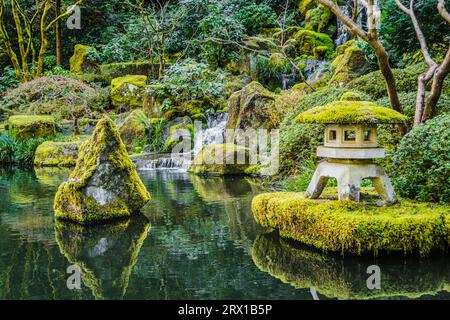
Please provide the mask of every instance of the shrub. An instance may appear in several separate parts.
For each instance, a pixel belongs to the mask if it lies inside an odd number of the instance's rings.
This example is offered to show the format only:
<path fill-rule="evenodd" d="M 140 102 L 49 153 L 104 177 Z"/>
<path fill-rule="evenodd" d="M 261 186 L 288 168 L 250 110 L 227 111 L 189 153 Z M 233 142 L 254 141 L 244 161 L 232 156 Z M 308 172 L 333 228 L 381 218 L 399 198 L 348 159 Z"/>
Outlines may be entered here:
<path fill-rule="evenodd" d="M 13 68 L 9 67 L 4 68 L 3 73 L 0 77 L 0 95 L 5 92 L 9 89 L 13 87 L 16 87 L 19 83 L 17 76 Z"/>
<path fill-rule="evenodd" d="M 287 113 L 280 127 L 280 171 L 282 175 L 287 175 L 296 174 L 302 171 L 305 161 L 311 160 L 315 163 L 317 159 L 315 158 L 316 148 L 323 142 L 323 125 L 319 125 L 299 124 L 295 122 L 296 116 L 302 112 L 315 107 L 323 105 L 336 100 L 339 100 L 344 93 L 349 90 L 341 88 L 327 88 L 304 97 L 296 107 Z M 371 100 L 369 96 L 363 93 L 353 90 L 361 95 L 362 100 Z"/>
<path fill-rule="evenodd" d="M 387 95 L 387 90 L 384 78 L 379 70 L 378 70 L 353 80 L 347 84 L 347 87 L 353 89 L 357 89 L 368 94 L 375 99 L 379 99 Z M 418 76 L 425 71 L 427 68 L 425 64 L 416 64 L 403 69 L 392 69 L 395 77 L 398 92 L 412 92 L 417 90 Z"/>
<path fill-rule="evenodd" d="M 422 125 L 416 127 L 404 137 L 393 157 L 393 163 L 391 171 L 394 186 L 399 195 L 406 197 L 423 201 L 437 201 L 450 202 L 450 114 L 448 113 L 430 120 Z"/>
<path fill-rule="evenodd" d="M 7 113 L 12 111 L 16 112 L 32 114 L 50 114 L 67 119 L 72 119 L 75 111 L 82 107 L 86 115 L 90 114 L 95 111 L 100 112 L 107 106 L 107 97 L 99 90 L 80 81 L 68 77 L 60 76 L 50 76 L 39 78 L 29 82 L 21 84 L 18 88 L 8 91 L 0 102 L 0 109 Z"/>
<path fill-rule="evenodd" d="M 0 137 L 0 165 L 5 166 L 17 165 L 20 166 L 32 166 L 34 159 L 36 150 L 39 145 L 46 140 L 42 138 L 38 139 L 32 139 L 24 141 L 16 140 L 12 138 L 7 134 L 2 134 Z"/>
<path fill-rule="evenodd" d="M 265 4 L 251 4 L 244 7 L 239 11 L 239 17 L 242 23 L 246 29 L 254 34 L 261 32 L 265 28 L 269 28 L 274 26 L 277 18 L 276 14 L 271 7 Z"/>

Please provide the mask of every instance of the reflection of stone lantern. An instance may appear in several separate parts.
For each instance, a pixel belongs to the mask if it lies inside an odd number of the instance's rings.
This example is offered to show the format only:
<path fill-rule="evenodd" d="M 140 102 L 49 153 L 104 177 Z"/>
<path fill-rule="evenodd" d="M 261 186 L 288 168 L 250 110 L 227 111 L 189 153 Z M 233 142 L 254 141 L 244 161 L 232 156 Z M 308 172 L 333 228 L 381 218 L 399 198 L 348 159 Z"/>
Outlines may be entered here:
<path fill-rule="evenodd" d="M 359 96 L 350 92 L 343 95 L 342 99 L 323 106 L 311 109 L 299 115 L 296 121 L 302 123 L 317 123 L 326 124 L 324 145 L 318 148 L 317 155 L 327 159 L 319 164 L 306 192 L 306 198 L 316 199 L 320 196 L 330 177 L 337 178 L 339 193 L 339 200 L 345 200 L 360 201 L 360 184 L 363 179 L 371 179 L 379 195 L 389 203 L 396 201 L 396 195 L 389 179 L 382 166 L 374 163 L 373 159 L 385 158 L 384 149 L 378 147 L 377 138 L 377 124 L 387 123 L 391 124 L 404 122 L 407 118 L 396 111 L 382 107 L 370 102 L 361 101 Z"/>

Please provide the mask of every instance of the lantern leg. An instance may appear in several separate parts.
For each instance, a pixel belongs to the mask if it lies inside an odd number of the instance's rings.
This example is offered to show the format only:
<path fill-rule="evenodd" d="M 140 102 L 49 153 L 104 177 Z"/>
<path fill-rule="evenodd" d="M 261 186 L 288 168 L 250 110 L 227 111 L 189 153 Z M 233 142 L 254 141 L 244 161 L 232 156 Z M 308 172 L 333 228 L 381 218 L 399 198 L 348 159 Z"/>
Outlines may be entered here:
<path fill-rule="evenodd" d="M 341 200 L 360 202 L 360 189 L 361 177 L 358 175 L 352 175 L 351 170 L 346 170 L 345 174 L 337 178 L 338 186 L 338 199 Z"/>
<path fill-rule="evenodd" d="M 329 177 L 327 173 L 326 172 L 326 162 L 324 163 L 320 163 L 317 167 L 317 168 L 309 185 L 305 194 L 305 197 L 311 199 L 318 199 L 319 197 L 322 193 L 327 184 Z"/>
<path fill-rule="evenodd" d="M 376 190 L 382 199 L 389 204 L 389 203 L 393 203 L 397 202 L 397 198 L 393 187 L 391 181 L 381 166 L 380 165 L 377 169 L 378 172 L 378 176 L 376 177 L 371 178 L 371 179 Z"/>

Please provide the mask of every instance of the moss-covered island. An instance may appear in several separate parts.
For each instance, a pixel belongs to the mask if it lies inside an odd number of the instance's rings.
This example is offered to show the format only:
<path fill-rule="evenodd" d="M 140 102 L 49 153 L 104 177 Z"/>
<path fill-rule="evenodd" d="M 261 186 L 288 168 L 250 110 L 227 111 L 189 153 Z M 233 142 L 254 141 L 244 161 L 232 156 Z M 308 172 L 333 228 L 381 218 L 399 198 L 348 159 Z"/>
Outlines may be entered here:
<path fill-rule="evenodd" d="M 150 195 L 138 175 L 135 168 L 128 155 L 115 124 L 109 117 L 105 116 L 97 125 L 91 139 L 84 143 L 80 150 L 77 164 L 68 181 L 60 186 L 55 198 L 54 207 L 56 218 L 74 221 L 83 224 L 128 217 L 139 212 L 142 207 L 149 201 Z"/>
<path fill-rule="evenodd" d="M 378 207 L 371 201 L 358 203 L 350 201 L 338 201 L 330 195 L 332 190 L 327 191 L 324 198 L 315 200 L 307 199 L 300 193 L 270 193 L 257 196 L 253 199 L 252 208 L 255 219 L 263 226 L 279 230 L 281 236 L 290 238 L 325 251 L 330 251 L 342 253 L 351 253 L 359 255 L 367 253 L 376 254 L 381 251 L 398 251 L 406 253 L 417 253 L 421 255 L 428 255 L 434 250 L 446 252 L 450 243 L 450 211 L 448 206 L 428 203 L 421 203 L 403 200 L 394 205 L 386 207 Z"/>
<path fill-rule="evenodd" d="M 20 140 L 24 140 L 42 138 L 50 136 L 55 135 L 56 132 L 55 127 L 56 123 L 53 116 L 21 115 L 17 115 L 15 116 L 11 116 L 8 120 L 8 131 L 10 136 L 16 139 Z"/>

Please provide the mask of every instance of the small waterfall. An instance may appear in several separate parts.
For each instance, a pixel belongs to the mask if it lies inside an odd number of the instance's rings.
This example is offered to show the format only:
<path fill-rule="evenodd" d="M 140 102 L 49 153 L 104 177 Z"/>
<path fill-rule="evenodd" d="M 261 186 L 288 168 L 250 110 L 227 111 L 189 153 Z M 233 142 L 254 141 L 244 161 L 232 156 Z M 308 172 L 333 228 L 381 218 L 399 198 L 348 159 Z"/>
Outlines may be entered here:
<path fill-rule="evenodd" d="M 324 60 L 325 61 L 317 61 L 314 68 L 306 77 L 308 82 L 312 82 L 317 80 L 318 79 L 322 76 L 329 70 L 330 64 L 329 62 Z"/>
<path fill-rule="evenodd" d="M 337 37 L 335 41 L 335 46 L 337 47 L 344 44 L 350 40 L 350 35 L 347 30 L 345 26 L 340 20 L 341 19 L 337 19 Z M 348 5 L 344 5 L 346 6 L 341 6 L 339 7 L 342 12 L 348 17 L 351 17 L 351 7 Z"/>
<path fill-rule="evenodd" d="M 215 113 L 208 115 L 206 123 L 207 123 L 207 128 L 195 132 L 194 145 L 193 151 L 196 155 L 204 146 L 216 143 L 223 143 L 225 130 L 228 119 L 228 113 Z"/>
<path fill-rule="evenodd" d="M 281 77 L 282 86 L 281 87 L 282 90 L 287 90 L 293 86 L 295 82 L 296 77 L 295 73 L 291 74 L 282 74 Z"/>
<path fill-rule="evenodd" d="M 134 160 L 135 165 L 138 170 L 146 171 L 161 170 L 169 170 L 167 169 L 185 171 L 189 168 L 192 160 L 190 154 L 182 154 L 172 155 L 170 154 L 166 155 L 162 154 L 164 155 L 159 155 L 155 158 L 147 158 L 144 155 L 142 158 Z"/>

